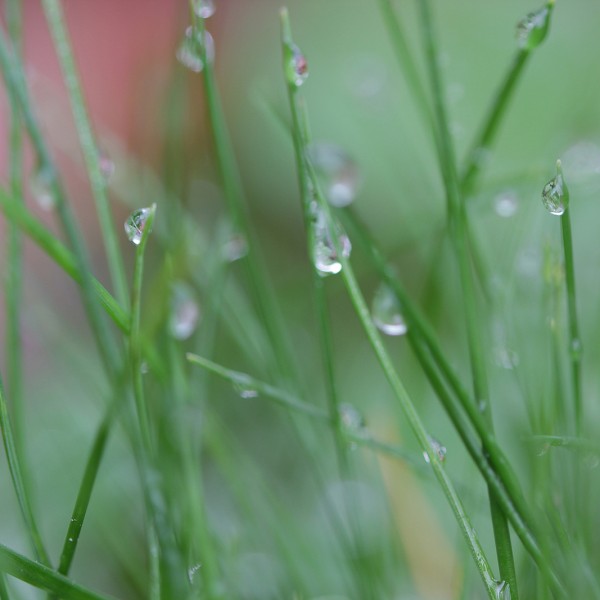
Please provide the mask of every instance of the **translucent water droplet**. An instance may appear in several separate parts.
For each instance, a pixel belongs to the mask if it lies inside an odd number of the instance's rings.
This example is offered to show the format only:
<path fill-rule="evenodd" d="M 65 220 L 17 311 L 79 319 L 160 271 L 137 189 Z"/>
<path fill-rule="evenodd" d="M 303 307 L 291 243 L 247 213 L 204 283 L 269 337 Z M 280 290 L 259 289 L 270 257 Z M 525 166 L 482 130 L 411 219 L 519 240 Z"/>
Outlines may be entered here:
<path fill-rule="evenodd" d="M 56 203 L 56 199 L 52 189 L 53 181 L 54 179 L 52 170 L 43 166 L 37 168 L 31 177 L 29 185 L 32 196 L 40 208 L 47 210 L 53 209 Z"/>
<path fill-rule="evenodd" d="M 551 214 L 559 216 L 563 215 L 568 206 L 569 200 L 569 194 L 564 180 L 560 161 L 557 161 L 557 175 L 544 186 L 542 193 L 542 198 L 544 206 Z"/>
<path fill-rule="evenodd" d="M 188 578 L 190 583 L 193 583 L 196 574 L 199 570 L 201 568 L 201 564 L 199 563 L 188 568 Z"/>
<path fill-rule="evenodd" d="M 548 454 L 549 450 L 550 450 L 551 446 L 549 443 L 545 442 L 541 444 L 540 444 L 537 450 L 536 455 L 538 457 L 542 457 Z"/>
<path fill-rule="evenodd" d="M 114 163 L 110 157 L 104 152 L 100 152 L 98 159 L 98 165 L 101 173 L 104 179 L 105 183 L 109 183 L 114 175 L 116 168 Z"/>
<path fill-rule="evenodd" d="M 233 384 L 233 388 L 240 397 L 244 399 L 250 399 L 255 398 L 259 396 L 258 390 L 254 387 L 250 378 L 246 376 L 239 375 L 237 379 Z"/>
<path fill-rule="evenodd" d="M 518 22 L 516 30 L 517 43 L 520 48 L 530 50 L 535 48 L 540 45 L 545 38 L 548 32 L 549 26 L 551 9 L 547 5 L 528 14 Z"/>
<path fill-rule="evenodd" d="M 206 52 L 206 56 L 209 63 L 214 62 L 215 49 L 214 48 L 214 41 L 210 33 L 205 30 L 204 34 L 190 25 L 186 30 L 184 38 L 181 43 L 177 52 L 177 58 L 181 63 L 192 71 L 198 73 L 202 71 L 204 67 L 204 63 L 202 57 L 202 46 L 205 40 Z"/>
<path fill-rule="evenodd" d="M 495 587 L 495 596 L 496 600 L 511 600 L 510 585 L 505 581 L 497 581 Z"/>
<path fill-rule="evenodd" d="M 199 17 L 205 19 L 211 17 L 215 12 L 216 8 L 214 0 L 193 0 L 192 4 L 195 14 Z"/>
<path fill-rule="evenodd" d="M 313 142 L 306 148 L 306 156 L 313 166 L 319 178 L 325 196 L 331 205 L 338 207 L 346 206 L 354 201 L 360 182 L 360 174 L 356 162 L 340 147 L 334 144 L 326 142 Z"/>
<path fill-rule="evenodd" d="M 300 49 L 294 43 L 288 43 L 285 47 L 285 72 L 288 83 L 295 87 L 301 86 L 306 80 L 309 74 L 307 61 Z"/>
<path fill-rule="evenodd" d="M 151 213 L 151 208 L 142 208 L 134 211 L 131 214 L 124 224 L 124 228 L 129 241 L 136 245 L 140 244 L 145 225 L 148 218 Z"/>
<path fill-rule="evenodd" d="M 330 234 L 330 229 L 327 218 L 323 210 L 317 207 L 316 212 L 315 220 L 313 224 L 314 232 L 314 241 L 313 258 L 315 267 L 320 275 L 325 276 L 339 273 L 342 269 L 342 265 L 337 250 Z M 352 248 L 350 240 L 337 224 L 333 224 L 333 229 L 338 230 L 337 237 L 343 258 L 349 258 Z"/>
<path fill-rule="evenodd" d="M 149 372 L 149 367 L 147 362 L 145 361 L 143 361 L 140 366 L 140 371 L 143 376 Z"/>
<path fill-rule="evenodd" d="M 494 209 L 497 215 L 504 218 L 509 218 L 515 215 L 518 209 L 518 196 L 514 190 L 506 190 L 497 195 L 494 200 Z"/>
<path fill-rule="evenodd" d="M 200 316 L 200 309 L 195 297 L 195 292 L 190 286 L 183 282 L 176 282 L 172 287 L 170 306 L 169 331 L 172 337 L 179 340 L 184 340 L 189 338 L 194 332 L 197 326 Z"/>
<path fill-rule="evenodd" d="M 428 436 L 429 443 L 433 452 L 434 452 L 440 462 L 443 463 L 446 457 L 447 451 L 446 447 L 441 444 L 441 443 L 432 436 Z M 426 463 L 430 464 L 430 458 L 428 453 L 424 451 L 423 456 Z"/>
<path fill-rule="evenodd" d="M 344 403 L 339 406 L 339 416 L 341 424 L 343 428 L 353 433 L 358 433 L 363 431 L 367 425 L 362 414 L 353 406 L 346 403 Z"/>
<path fill-rule="evenodd" d="M 401 312 L 401 307 L 395 294 L 387 285 L 381 284 L 375 293 L 372 304 L 372 320 L 376 327 L 383 333 L 390 336 L 398 336 L 406 334 L 408 329 Z"/>
<path fill-rule="evenodd" d="M 248 245 L 244 236 L 240 234 L 235 234 L 225 243 L 222 250 L 224 260 L 228 262 L 234 262 L 246 256 L 248 252 Z"/>
<path fill-rule="evenodd" d="M 506 347 L 496 347 L 493 352 L 494 360 L 495 364 L 500 367 L 507 370 L 511 370 L 518 366 L 519 362 L 519 357 L 516 351 Z"/>

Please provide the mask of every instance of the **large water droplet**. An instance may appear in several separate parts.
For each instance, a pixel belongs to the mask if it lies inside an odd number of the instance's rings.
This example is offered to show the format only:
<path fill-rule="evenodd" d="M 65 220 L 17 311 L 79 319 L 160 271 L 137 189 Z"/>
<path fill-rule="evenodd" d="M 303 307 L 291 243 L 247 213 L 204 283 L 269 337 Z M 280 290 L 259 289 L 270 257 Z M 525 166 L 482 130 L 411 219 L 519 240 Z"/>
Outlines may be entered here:
<path fill-rule="evenodd" d="M 494 200 L 494 209 L 497 215 L 504 218 L 509 218 L 515 215 L 518 209 L 518 196 L 514 190 L 506 190 L 497 195 Z"/>
<path fill-rule="evenodd" d="M 172 337 L 179 340 L 183 340 L 187 339 L 194 333 L 200 317 L 200 309 L 198 303 L 196 302 L 194 290 L 184 282 L 176 282 L 172 288 L 170 307 L 169 327 L 169 331 Z"/>
<path fill-rule="evenodd" d="M 181 43 L 177 52 L 177 58 L 181 63 L 192 71 L 198 73 L 202 71 L 204 67 L 204 63 L 202 57 L 202 45 L 206 40 L 206 56 L 209 63 L 213 63 L 215 52 L 213 38 L 209 32 L 205 31 L 204 34 L 190 25 L 186 30 L 184 38 Z"/>
<path fill-rule="evenodd" d="M 129 241 L 136 245 L 140 244 L 146 222 L 151 212 L 151 208 L 143 208 L 133 211 L 124 224 L 124 228 Z"/>
<path fill-rule="evenodd" d="M 287 43 L 284 49 L 285 55 L 285 73 L 288 83 L 295 87 L 301 86 L 307 78 L 309 74 L 307 61 L 300 49 L 294 43 Z"/>
<path fill-rule="evenodd" d="M 495 592 L 495 596 L 496 600 L 511 600 L 510 585 L 505 581 L 497 581 L 496 584 L 494 592 Z"/>
<path fill-rule="evenodd" d="M 376 327 L 383 333 L 390 336 L 397 336 L 404 335 L 408 329 L 401 312 L 401 307 L 395 294 L 387 285 L 381 284 L 375 293 L 372 304 L 372 320 Z"/>
<path fill-rule="evenodd" d="M 563 215 L 568 206 L 569 200 L 569 194 L 564 180 L 560 161 L 557 161 L 557 175 L 544 186 L 542 193 L 542 198 L 544 206 L 551 214 L 559 216 Z"/>
<path fill-rule="evenodd" d="M 439 462 L 443 463 L 446 458 L 447 451 L 446 447 L 441 444 L 438 440 L 431 436 L 428 436 L 428 440 L 431 448 L 434 453 L 439 461 Z M 428 452 L 423 452 L 424 460 L 425 458 L 426 463 L 430 464 L 430 458 Z"/>
<path fill-rule="evenodd" d="M 357 164 L 344 150 L 335 144 L 324 142 L 313 142 L 306 148 L 306 156 L 313 166 L 320 180 L 321 187 L 330 204 L 337 207 L 347 206 L 353 201 L 360 183 L 360 176 Z"/>
<path fill-rule="evenodd" d="M 339 273 L 342 269 L 342 264 L 337 250 L 330 234 L 330 228 L 328 224 L 328 220 L 323 210 L 317 207 L 315 211 L 315 219 L 313 224 L 314 232 L 314 239 L 313 258 L 315 267 L 320 275 L 325 276 Z M 337 224 L 333 224 L 332 228 L 337 231 L 337 237 L 343 258 L 349 258 L 352 248 L 350 240 Z"/>
<path fill-rule="evenodd" d="M 216 8 L 214 0 L 192 0 L 193 9 L 196 15 L 201 18 L 205 19 L 211 17 L 215 12 Z"/>
<path fill-rule="evenodd" d="M 35 170 L 30 179 L 29 185 L 32 196 L 38 205 L 45 210 L 51 210 L 56 205 L 56 199 L 52 189 L 53 181 L 53 173 L 51 169 L 46 167 L 41 166 Z"/>
<path fill-rule="evenodd" d="M 517 43 L 520 48 L 530 50 L 540 45 L 547 35 L 549 27 L 550 15 L 551 10 L 547 5 L 537 10 L 528 14 L 518 22 L 516 30 Z"/>

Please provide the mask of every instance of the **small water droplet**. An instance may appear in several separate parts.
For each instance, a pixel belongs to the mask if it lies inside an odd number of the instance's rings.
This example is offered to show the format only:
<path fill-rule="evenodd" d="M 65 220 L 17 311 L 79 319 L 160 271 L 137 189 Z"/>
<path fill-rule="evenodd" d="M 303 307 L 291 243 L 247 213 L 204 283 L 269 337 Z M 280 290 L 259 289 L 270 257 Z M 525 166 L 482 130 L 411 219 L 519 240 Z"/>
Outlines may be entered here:
<path fill-rule="evenodd" d="M 372 320 L 376 327 L 383 333 L 390 336 L 398 336 L 406 334 L 408 329 L 401 312 L 401 306 L 394 292 L 385 284 L 381 284 L 376 291 L 372 303 Z"/>
<path fill-rule="evenodd" d="M 314 238 L 313 259 L 315 267 L 321 276 L 325 276 L 339 273 L 342 269 L 342 265 L 337 250 L 330 234 L 330 229 L 327 218 L 323 210 L 317 207 L 316 212 L 315 220 L 313 224 L 314 232 Z M 333 224 L 333 229 L 337 230 L 337 237 L 343 258 L 349 258 L 352 248 L 350 240 L 337 224 Z"/>
<path fill-rule="evenodd" d="M 563 215 L 568 206 L 569 200 L 569 193 L 563 175 L 560 161 L 557 161 L 557 175 L 545 185 L 542 192 L 542 198 L 544 206 L 551 214 L 559 216 Z"/>
<path fill-rule="evenodd" d="M 545 38 L 549 29 L 550 13 L 551 12 L 547 5 L 541 8 L 528 14 L 518 22 L 516 30 L 517 43 L 520 48 L 530 50 L 540 45 Z"/>
<path fill-rule="evenodd" d="M 361 432 L 365 428 L 366 424 L 365 420 L 362 414 L 353 406 L 350 404 L 344 403 L 339 405 L 339 416 L 342 426 L 347 430 L 353 433 Z"/>
<path fill-rule="evenodd" d="M 181 63 L 192 71 L 198 73 L 202 71 L 204 67 L 204 63 L 202 57 L 202 45 L 206 39 L 205 49 L 208 62 L 212 64 L 214 60 L 215 51 L 214 46 L 214 41 L 211 35 L 207 30 L 203 33 L 190 25 L 186 30 L 184 38 L 181 43 L 177 52 L 177 58 Z"/>
<path fill-rule="evenodd" d="M 341 207 L 349 205 L 355 198 L 360 182 L 360 176 L 357 164 L 344 150 L 335 144 L 326 142 L 313 142 L 306 148 L 306 156 L 311 163 L 320 179 L 320 183 L 326 198 L 332 206 Z"/>
<path fill-rule="evenodd" d="M 578 338 L 574 338 L 571 342 L 570 347 L 571 345 L 571 353 L 573 357 L 581 357 L 581 356 L 583 349 L 581 340 Z"/>
<path fill-rule="evenodd" d="M 116 168 L 114 163 L 110 157 L 106 153 L 101 151 L 98 157 L 98 166 L 106 184 L 108 184 L 112 179 L 114 175 Z"/>
<path fill-rule="evenodd" d="M 306 80 L 309 74 L 307 61 L 300 49 L 294 43 L 288 43 L 285 47 L 285 73 L 289 84 L 295 87 L 301 86 Z"/>
<path fill-rule="evenodd" d="M 188 568 L 188 578 L 190 583 L 193 583 L 193 581 L 197 572 L 201 567 L 201 566 L 200 562 Z"/>
<path fill-rule="evenodd" d="M 179 340 L 183 340 L 187 339 L 194 333 L 200 317 L 200 309 L 195 297 L 195 292 L 190 286 L 183 282 L 175 282 L 172 287 L 170 306 L 169 331 L 172 337 Z"/>
<path fill-rule="evenodd" d="M 74 542 L 74 538 L 73 537 L 69 537 L 68 540 L 71 544 L 72 543 Z"/>
<path fill-rule="evenodd" d="M 151 208 L 143 208 L 133 211 L 124 224 L 124 228 L 129 241 L 136 245 L 140 244 L 146 222 L 151 212 Z"/>
<path fill-rule="evenodd" d="M 143 376 L 149 372 L 149 367 L 147 362 L 145 361 L 143 361 L 140 366 L 140 371 Z"/>
<path fill-rule="evenodd" d="M 511 595 L 510 588 L 509 584 L 505 581 L 497 581 L 495 587 L 495 596 L 496 600 L 511 600 Z"/>
<path fill-rule="evenodd" d="M 497 215 L 504 218 L 509 218 L 515 215 L 518 209 L 518 196 L 514 190 L 506 190 L 497 195 L 494 200 L 494 209 Z"/>
<path fill-rule="evenodd" d="M 224 260 L 228 262 L 234 262 L 246 256 L 248 252 L 248 245 L 245 237 L 241 234 L 234 234 L 224 245 L 222 251 Z"/>
<path fill-rule="evenodd" d="M 549 443 L 545 442 L 540 444 L 537 450 L 536 455 L 538 457 L 542 457 L 548 454 L 549 450 L 550 450 L 551 446 Z"/>
<path fill-rule="evenodd" d="M 30 179 L 29 185 L 31 193 L 38 206 L 44 210 L 49 210 L 53 209 L 56 203 L 56 199 L 52 189 L 54 179 L 52 170 L 48 167 L 40 166 L 35 170 Z"/>
<path fill-rule="evenodd" d="M 192 3 L 193 9 L 196 15 L 201 18 L 205 19 L 211 17 L 215 12 L 216 8 L 214 0 L 193 0 Z"/>
<path fill-rule="evenodd" d="M 435 454 L 440 463 L 444 462 L 446 458 L 447 451 L 446 447 L 441 444 L 438 440 L 431 436 L 427 436 L 432 450 Z M 424 451 L 423 455 L 426 462 L 428 465 L 430 462 L 430 457 L 428 453 Z"/>
<path fill-rule="evenodd" d="M 502 368 L 507 370 L 511 370 L 518 366 L 519 362 L 519 357 L 516 351 L 506 347 L 496 347 L 493 351 L 494 361 L 496 365 Z"/>
<path fill-rule="evenodd" d="M 250 378 L 246 376 L 240 374 L 237 378 L 233 383 L 233 387 L 235 391 L 241 398 L 246 399 L 250 399 L 255 398 L 259 396 L 258 390 L 254 387 Z"/>

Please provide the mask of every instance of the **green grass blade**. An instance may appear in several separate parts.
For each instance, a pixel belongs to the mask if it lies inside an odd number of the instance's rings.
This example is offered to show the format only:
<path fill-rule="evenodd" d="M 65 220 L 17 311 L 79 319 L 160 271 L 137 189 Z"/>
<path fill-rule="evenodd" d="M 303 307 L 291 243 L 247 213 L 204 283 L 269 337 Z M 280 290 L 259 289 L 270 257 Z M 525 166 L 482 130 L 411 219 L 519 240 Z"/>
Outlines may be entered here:
<path fill-rule="evenodd" d="M 107 596 L 98 594 L 78 585 L 47 567 L 28 559 L 5 546 L 0 543 L 0 572 L 8 574 L 37 588 L 53 594 L 64 600 L 112 600 Z"/>
<path fill-rule="evenodd" d="M 63 12 L 60 0 L 43 0 L 43 5 L 69 96 L 74 120 L 85 161 L 102 233 L 116 299 L 123 305 L 128 305 L 129 298 L 124 266 L 109 202 L 106 183 L 100 167 L 100 155 L 91 126 L 79 80 Z"/>
<path fill-rule="evenodd" d="M 2 381 L 0 377 L 0 426 L 7 460 L 14 488 L 22 515 L 26 525 L 29 537 L 37 559 L 45 565 L 50 566 L 50 560 L 43 543 L 25 486 L 21 470 L 20 462 L 15 443 L 5 397 Z"/>
<path fill-rule="evenodd" d="M 80 272 L 74 255 L 37 220 L 29 213 L 25 206 L 16 202 L 0 187 L 0 209 L 10 222 L 15 223 L 21 229 L 60 267 L 75 281 L 81 285 L 82 281 Z M 127 333 L 129 329 L 129 317 L 113 297 L 96 279 L 92 278 L 92 287 L 99 303 L 108 315 L 123 333 Z"/>

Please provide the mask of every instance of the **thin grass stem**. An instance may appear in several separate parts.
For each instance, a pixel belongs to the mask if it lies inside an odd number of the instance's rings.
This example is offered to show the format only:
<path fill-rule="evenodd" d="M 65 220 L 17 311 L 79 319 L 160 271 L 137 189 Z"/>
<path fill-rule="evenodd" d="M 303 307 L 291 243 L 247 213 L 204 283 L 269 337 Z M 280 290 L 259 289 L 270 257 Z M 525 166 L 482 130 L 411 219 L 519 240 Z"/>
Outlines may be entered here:
<path fill-rule="evenodd" d="M 90 121 L 79 79 L 60 0 L 43 0 L 43 5 L 63 74 L 66 87 L 70 98 L 71 108 L 85 162 L 103 238 L 109 268 L 116 298 L 122 305 L 129 305 L 129 296 L 123 260 L 120 250 L 112 213 L 110 207 L 105 177 L 101 170 L 101 158 Z"/>

